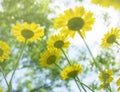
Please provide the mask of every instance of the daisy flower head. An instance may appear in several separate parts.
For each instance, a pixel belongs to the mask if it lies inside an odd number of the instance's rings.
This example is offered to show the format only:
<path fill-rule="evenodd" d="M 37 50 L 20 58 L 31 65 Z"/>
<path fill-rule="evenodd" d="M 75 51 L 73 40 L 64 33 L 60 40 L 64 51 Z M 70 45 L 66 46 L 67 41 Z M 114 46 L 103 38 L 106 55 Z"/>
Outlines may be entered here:
<path fill-rule="evenodd" d="M 70 9 L 64 11 L 64 13 L 59 15 L 54 21 L 54 28 L 56 29 L 60 28 L 62 29 L 61 32 L 70 36 L 70 37 L 74 37 L 74 36 L 76 32 L 76 31 L 80 31 L 83 36 L 85 36 L 85 32 L 91 30 L 92 28 L 93 23 L 94 25 L 95 18 L 93 17 L 93 13 L 89 11 L 85 11 L 84 7 L 82 6 L 80 7 L 76 7 L 74 10 Z"/>
<path fill-rule="evenodd" d="M 39 61 L 41 66 L 46 67 L 48 67 L 56 63 L 60 60 L 61 54 L 61 52 L 57 50 L 52 48 L 52 49 L 47 50 L 43 52 L 40 56 L 40 57 Z"/>
<path fill-rule="evenodd" d="M 43 28 L 40 27 L 40 24 L 37 24 L 33 23 L 29 24 L 26 22 L 22 23 L 24 24 L 19 24 L 19 23 L 12 27 L 13 34 L 16 36 L 18 41 L 23 42 L 27 41 L 28 42 L 32 42 L 38 40 L 40 40 L 43 35 L 44 35 L 44 31 Z"/>
<path fill-rule="evenodd" d="M 118 87 L 118 91 L 120 91 L 120 78 L 118 78 L 116 82 L 116 84 Z"/>
<path fill-rule="evenodd" d="M 120 0 L 92 0 L 90 1 L 94 4 L 97 4 L 103 7 L 108 7 L 112 6 L 113 8 L 118 9 L 120 8 Z"/>
<path fill-rule="evenodd" d="M 4 60 L 9 58 L 10 52 L 10 48 L 8 44 L 2 41 L 0 41 L 0 62 L 3 62 Z"/>
<path fill-rule="evenodd" d="M 120 38 L 120 29 L 116 28 L 112 28 L 111 31 L 107 32 L 102 39 L 101 46 L 104 48 L 106 48 L 112 45 L 117 42 L 118 42 L 118 41 Z"/>
<path fill-rule="evenodd" d="M 3 92 L 3 90 L 0 86 L 0 92 Z"/>
<path fill-rule="evenodd" d="M 64 69 L 63 70 L 61 73 L 61 78 L 64 80 L 69 78 L 73 78 L 77 76 L 78 74 L 82 72 L 83 69 L 81 65 L 79 64 L 75 64 L 71 66 L 68 66 Z"/>
<path fill-rule="evenodd" d="M 99 80 L 104 83 L 107 84 L 113 81 L 113 72 L 110 70 L 104 70 L 100 73 L 99 78 Z"/>
<path fill-rule="evenodd" d="M 47 47 L 48 49 L 51 48 L 56 48 L 58 50 L 62 48 L 68 48 L 70 44 L 70 42 L 68 40 L 68 36 L 65 35 L 61 33 L 53 35 L 52 35 L 48 41 L 47 43 Z"/>

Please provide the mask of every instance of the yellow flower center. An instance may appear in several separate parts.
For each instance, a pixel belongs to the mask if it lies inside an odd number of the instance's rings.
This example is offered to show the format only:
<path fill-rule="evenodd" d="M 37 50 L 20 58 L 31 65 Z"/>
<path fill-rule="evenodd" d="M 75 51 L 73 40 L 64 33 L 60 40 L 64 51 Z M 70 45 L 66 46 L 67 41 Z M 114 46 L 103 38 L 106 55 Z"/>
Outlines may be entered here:
<path fill-rule="evenodd" d="M 77 76 L 78 72 L 79 71 L 72 71 L 68 73 L 68 75 L 69 77 L 73 77 Z"/>
<path fill-rule="evenodd" d="M 82 29 L 82 28 L 84 25 L 84 20 L 82 18 L 78 17 L 73 17 L 75 18 L 72 18 L 69 20 L 67 25 L 70 30 L 78 31 L 78 30 Z"/>
<path fill-rule="evenodd" d="M 0 56 L 4 55 L 3 54 L 3 50 L 1 48 L 0 50 Z"/>
<path fill-rule="evenodd" d="M 29 39 L 33 37 L 34 35 L 34 34 L 31 30 L 27 29 L 23 29 L 21 33 L 22 35 L 25 39 Z"/>
<path fill-rule="evenodd" d="M 56 59 L 56 56 L 54 55 L 50 55 L 52 56 L 48 57 L 47 62 L 47 64 L 51 64 L 55 63 Z"/>
<path fill-rule="evenodd" d="M 55 42 L 54 45 L 55 47 L 59 49 L 63 47 L 64 43 L 62 40 L 59 40 Z"/>
<path fill-rule="evenodd" d="M 113 34 L 109 36 L 107 40 L 107 42 L 111 44 L 115 42 L 116 40 L 116 36 Z"/>

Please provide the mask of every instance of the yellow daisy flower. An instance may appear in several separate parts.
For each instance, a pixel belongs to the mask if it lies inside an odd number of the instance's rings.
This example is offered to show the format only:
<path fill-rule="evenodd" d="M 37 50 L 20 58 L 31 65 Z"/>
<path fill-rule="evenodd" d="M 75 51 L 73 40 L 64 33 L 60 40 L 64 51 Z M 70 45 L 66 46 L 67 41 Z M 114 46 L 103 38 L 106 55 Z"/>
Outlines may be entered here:
<path fill-rule="evenodd" d="M 0 86 L 0 92 L 3 92 L 3 90 Z"/>
<path fill-rule="evenodd" d="M 120 78 L 118 78 L 116 82 L 117 86 L 120 86 Z"/>
<path fill-rule="evenodd" d="M 120 0 L 92 0 L 90 1 L 94 4 L 98 4 L 104 7 L 110 7 L 111 6 L 115 8 L 115 9 L 119 9 L 120 7 Z"/>
<path fill-rule="evenodd" d="M 110 70 L 104 70 L 100 73 L 99 78 L 99 80 L 105 84 L 108 84 L 113 81 L 113 72 Z"/>
<path fill-rule="evenodd" d="M 2 41 L 0 41 L 0 62 L 3 62 L 4 60 L 9 58 L 10 52 L 10 48 L 7 43 L 6 43 Z"/>
<path fill-rule="evenodd" d="M 109 84 L 110 83 L 104 83 L 100 85 L 100 89 L 103 89 L 108 88 Z"/>
<path fill-rule="evenodd" d="M 67 66 L 61 73 L 61 76 L 63 80 L 67 79 L 68 78 L 73 78 L 77 76 L 78 74 L 82 72 L 82 66 L 79 64 L 75 64 L 71 66 Z"/>
<path fill-rule="evenodd" d="M 72 37 L 74 37 L 74 36 L 76 32 L 77 31 L 81 31 L 82 35 L 85 36 L 85 32 L 91 30 L 92 28 L 93 23 L 94 25 L 95 18 L 93 18 L 93 13 L 89 11 L 90 12 L 86 12 L 84 8 L 85 7 L 76 7 L 75 10 L 69 9 L 70 10 L 66 10 L 65 9 L 64 14 L 61 14 L 55 19 L 54 24 L 54 28 L 56 29 L 61 28 L 61 32 L 68 35 Z"/>
<path fill-rule="evenodd" d="M 37 24 L 33 23 L 29 24 L 26 22 L 22 23 L 24 24 L 16 24 L 16 25 L 12 27 L 13 33 L 17 38 L 18 41 L 23 42 L 27 41 L 28 42 L 32 42 L 38 40 L 40 40 L 43 35 L 44 35 L 44 31 L 43 28 L 41 28 L 39 24 Z"/>
<path fill-rule="evenodd" d="M 116 82 L 117 86 L 118 86 L 117 90 L 120 91 L 120 78 L 118 78 Z"/>
<path fill-rule="evenodd" d="M 47 43 L 47 47 L 48 49 L 51 48 L 61 49 L 62 48 L 68 48 L 70 44 L 69 40 L 68 42 L 68 37 L 67 36 L 60 33 L 58 34 L 52 35 L 48 41 Z"/>
<path fill-rule="evenodd" d="M 117 92 L 120 92 L 120 87 L 119 86 L 117 90 L 119 91 Z"/>
<path fill-rule="evenodd" d="M 112 28 L 111 31 L 107 32 L 104 36 L 104 38 L 102 38 L 102 41 L 101 46 L 104 48 L 106 48 L 112 45 L 113 43 L 118 42 L 118 40 L 120 37 L 120 29 L 116 28 Z"/>
<path fill-rule="evenodd" d="M 57 63 L 60 59 L 60 53 L 61 55 L 60 51 L 59 51 L 55 49 L 50 49 L 45 51 L 41 54 L 40 58 L 39 62 L 40 60 L 40 65 L 44 67 L 48 67 L 52 65 L 53 64 Z"/>

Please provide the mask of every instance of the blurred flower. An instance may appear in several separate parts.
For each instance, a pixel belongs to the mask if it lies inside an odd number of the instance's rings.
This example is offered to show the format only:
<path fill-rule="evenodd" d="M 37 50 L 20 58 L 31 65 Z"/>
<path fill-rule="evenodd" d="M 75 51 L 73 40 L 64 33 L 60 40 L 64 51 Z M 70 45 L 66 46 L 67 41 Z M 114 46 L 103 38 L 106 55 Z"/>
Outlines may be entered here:
<path fill-rule="evenodd" d="M 120 78 L 118 78 L 116 82 L 116 83 L 118 87 L 118 91 L 120 91 Z"/>
<path fill-rule="evenodd" d="M 3 90 L 0 86 L 0 92 L 3 92 Z"/>
<path fill-rule="evenodd" d="M 9 58 L 10 52 L 10 48 L 7 43 L 6 43 L 2 41 L 0 41 L 0 62 L 3 62 L 4 60 Z"/>
<path fill-rule="evenodd" d="M 44 31 L 43 28 L 41 28 L 39 24 L 37 24 L 33 23 L 29 24 L 26 22 L 22 23 L 24 24 L 16 24 L 16 25 L 12 27 L 13 33 L 16 37 L 17 35 L 17 40 L 23 42 L 27 41 L 28 42 L 32 42 L 38 40 L 40 40 L 43 35 L 44 35 Z"/>
<path fill-rule="evenodd" d="M 92 28 L 93 23 L 94 25 L 95 18 L 93 18 L 93 13 L 89 11 L 90 12 L 86 12 L 84 9 L 84 7 L 76 7 L 75 10 L 69 9 L 70 10 L 66 10 L 65 9 L 64 14 L 61 14 L 55 19 L 54 24 L 54 28 L 56 29 L 61 28 L 61 33 L 63 33 L 70 36 L 70 37 L 74 37 L 75 33 L 78 31 L 80 31 L 83 36 L 85 36 L 85 32 L 91 30 Z"/>
<path fill-rule="evenodd" d="M 98 4 L 104 7 L 110 7 L 111 6 L 115 8 L 115 9 L 119 9 L 120 7 L 120 0 L 92 0 L 90 1 L 94 4 Z"/>
<path fill-rule="evenodd" d="M 52 35 L 50 39 L 49 39 L 47 43 L 47 47 L 48 49 L 51 48 L 56 48 L 58 50 L 62 48 L 68 48 L 70 44 L 69 40 L 68 42 L 68 37 L 67 36 L 60 33 L 56 35 Z"/>
<path fill-rule="evenodd" d="M 57 63 L 60 59 L 61 54 L 60 51 L 57 50 L 52 48 L 52 49 L 47 50 L 43 52 L 40 56 L 40 60 L 39 61 L 41 66 L 48 67 L 52 65 L 53 64 Z"/>
<path fill-rule="evenodd" d="M 112 28 L 111 31 L 107 32 L 104 36 L 104 38 L 102 38 L 102 41 L 101 46 L 104 48 L 106 48 L 112 45 L 114 45 L 112 44 L 118 42 L 118 40 L 120 37 L 120 29 L 116 28 Z"/>
<path fill-rule="evenodd" d="M 100 85 L 100 89 L 104 89 L 108 87 L 109 85 L 109 83 L 103 83 Z"/>
<path fill-rule="evenodd" d="M 67 66 L 61 73 L 61 76 L 63 80 L 67 79 L 68 78 L 73 78 L 77 76 L 78 74 L 82 72 L 82 66 L 79 64 L 75 64 L 71 66 Z"/>
<path fill-rule="evenodd" d="M 105 70 L 101 71 L 101 72 L 99 76 L 99 80 L 103 83 L 100 85 L 100 88 L 105 88 L 109 86 L 110 82 L 114 81 L 113 80 L 113 72 L 110 70 Z"/>

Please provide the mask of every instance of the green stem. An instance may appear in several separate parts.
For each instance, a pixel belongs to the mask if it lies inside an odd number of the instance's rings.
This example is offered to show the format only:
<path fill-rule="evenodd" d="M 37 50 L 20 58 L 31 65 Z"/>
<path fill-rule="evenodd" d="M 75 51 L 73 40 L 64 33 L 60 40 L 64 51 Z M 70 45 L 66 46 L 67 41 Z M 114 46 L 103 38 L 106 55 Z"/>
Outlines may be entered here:
<path fill-rule="evenodd" d="M 120 46 L 120 42 L 119 44 L 116 40 L 115 43 L 119 46 Z"/>
<path fill-rule="evenodd" d="M 98 66 L 100 65 L 96 63 L 98 62 L 96 62 L 94 57 L 87 43 L 82 35 L 80 31 L 78 31 L 79 34 L 83 41 L 89 52 L 89 53 L 91 56 L 95 65 L 99 70 L 100 72 L 102 70 L 100 66 Z"/>
<path fill-rule="evenodd" d="M 7 85 L 8 86 L 9 86 L 8 82 L 6 78 L 3 70 L 0 64 L 0 69 L 2 73 L 3 77 L 4 78 Z"/>
<path fill-rule="evenodd" d="M 23 53 L 25 47 L 27 42 L 27 39 L 21 48 L 20 54 L 19 55 L 17 59 L 17 61 L 15 65 L 15 67 L 12 74 L 9 84 L 9 88 L 8 91 L 10 92 L 12 92 L 12 81 L 14 75 L 16 71 L 18 66 Z M 10 91 L 10 90 L 11 90 L 11 91 Z"/>
<path fill-rule="evenodd" d="M 108 88 L 109 92 L 112 92 L 110 85 Z"/>
<path fill-rule="evenodd" d="M 58 64 L 54 63 L 61 71 L 63 70 Z"/>
<path fill-rule="evenodd" d="M 77 81 L 74 77 L 74 80 L 80 92 L 82 92 L 78 83 L 77 82 Z"/>
<path fill-rule="evenodd" d="M 84 92 L 88 92 L 87 91 L 82 83 L 80 83 L 81 86 L 84 91 Z M 76 77 L 77 79 L 78 80 L 80 81 L 81 80 L 77 77 L 79 76 Z"/>
<path fill-rule="evenodd" d="M 95 91 L 88 86 L 80 81 L 79 77 L 77 77 L 77 81 L 82 85 L 83 85 L 89 89 L 93 92 Z"/>
<path fill-rule="evenodd" d="M 70 63 L 70 61 L 62 48 L 59 50 L 61 50 L 67 60 L 69 64 L 69 65 L 73 65 Z"/>

